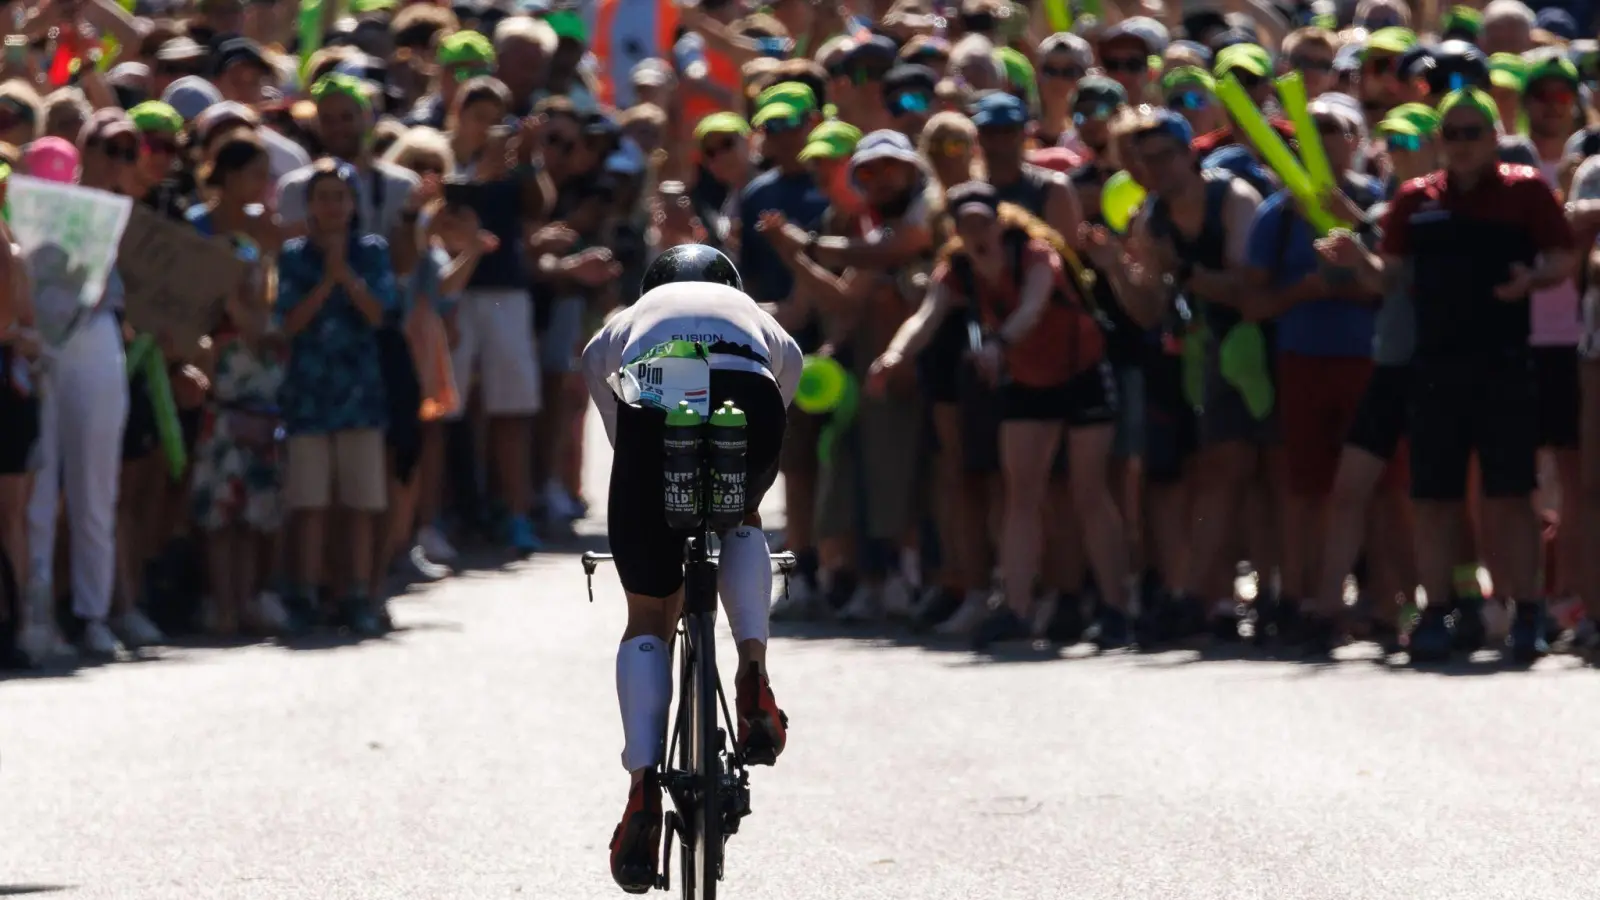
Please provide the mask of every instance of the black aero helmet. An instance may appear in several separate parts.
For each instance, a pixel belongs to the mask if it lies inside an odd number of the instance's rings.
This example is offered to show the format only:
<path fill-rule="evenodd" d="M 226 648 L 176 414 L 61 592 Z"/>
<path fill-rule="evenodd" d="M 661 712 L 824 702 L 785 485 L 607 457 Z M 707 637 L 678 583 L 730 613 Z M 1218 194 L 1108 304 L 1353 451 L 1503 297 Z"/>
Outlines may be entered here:
<path fill-rule="evenodd" d="M 1481 50 L 1474 44 L 1461 40 L 1448 40 L 1439 44 L 1433 51 L 1433 67 L 1426 72 L 1425 76 L 1430 94 L 1440 94 L 1467 87 L 1487 88 L 1489 84 L 1489 69 L 1487 59 Z"/>
<path fill-rule="evenodd" d="M 712 247 L 700 244 L 683 244 L 665 250 L 649 266 L 640 285 L 641 296 L 658 287 L 669 283 L 696 282 L 721 284 L 743 291 L 742 280 L 735 266 L 724 254 Z"/>

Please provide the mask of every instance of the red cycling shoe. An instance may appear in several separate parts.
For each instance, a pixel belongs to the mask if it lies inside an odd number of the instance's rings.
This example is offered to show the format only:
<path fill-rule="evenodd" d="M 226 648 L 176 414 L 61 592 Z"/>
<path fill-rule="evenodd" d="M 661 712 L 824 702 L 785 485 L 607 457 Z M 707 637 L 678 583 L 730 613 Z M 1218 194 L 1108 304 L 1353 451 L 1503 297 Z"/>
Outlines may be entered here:
<path fill-rule="evenodd" d="M 738 718 L 738 730 L 737 743 L 748 765 L 773 765 L 786 745 L 787 716 L 777 705 L 768 681 L 762 674 L 759 666 L 753 662 L 748 664 L 736 681 L 736 707 Z"/>
<path fill-rule="evenodd" d="M 610 862 L 613 878 L 624 891 L 631 894 L 645 894 L 656 886 L 663 816 L 660 789 L 655 772 L 651 770 L 631 788 L 627 806 L 610 844 Z"/>

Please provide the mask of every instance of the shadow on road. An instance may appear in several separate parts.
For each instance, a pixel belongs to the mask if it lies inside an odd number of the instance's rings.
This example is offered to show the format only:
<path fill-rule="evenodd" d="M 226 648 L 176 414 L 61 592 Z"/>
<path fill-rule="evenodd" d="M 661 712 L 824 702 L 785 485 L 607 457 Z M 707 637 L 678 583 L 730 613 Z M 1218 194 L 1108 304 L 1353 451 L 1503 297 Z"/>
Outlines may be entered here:
<path fill-rule="evenodd" d="M 74 886 L 58 885 L 26 884 L 0 884 L 0 896 L 21 896 L 65 891 L 74 889 Z"/>

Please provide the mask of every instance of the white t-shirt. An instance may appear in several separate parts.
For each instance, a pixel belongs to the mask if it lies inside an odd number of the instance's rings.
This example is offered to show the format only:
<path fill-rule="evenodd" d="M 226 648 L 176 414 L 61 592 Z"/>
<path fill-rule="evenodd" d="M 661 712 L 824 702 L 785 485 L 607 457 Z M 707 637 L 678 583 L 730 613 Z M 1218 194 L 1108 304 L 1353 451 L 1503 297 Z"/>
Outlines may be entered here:
<path fill-rule="evenodd" d="M 725 341 L 746 346 L 767 361 L 767 366 L 740 356 L 711 354 L 710 369 L 754 372 L 766 375 L 776 381 L 786 406 L 794 399 L 804 360 L 796 340 L 746 294 L 729 286 L 707 283 L 671 283 L 654 289 L 612 318 L 588 343 L 582 357 L 585 383 L 602 416 L 609 440 L 614 443 L 618 400 L 607 379 L 621 367 L 659 345 L 676 339 L 708 344 Z"/>
<path fill-rule="evenodd" d="M 274 184 L 279 183 L 287 175 L 297 169 L 309 165 L 312 161 L 309 155 L 299 144 L 269 128 L 259 128 L 257 133 L 266 149 L 269 161 L 269 172 Z"/>
<path fill-rule="evenodd" d="M 377 161 L 360 175 L 359 213 L 362 231 L 388 237 L 400 223 L 401 215 L 412 191 L 421 183 L 419 177 L 410 170 Z M 307 164 L 292 171 L 279 180 L 276 209 L 285 226 L 297 224 L 307 219 L 307 186 L 314 169 Z"/>

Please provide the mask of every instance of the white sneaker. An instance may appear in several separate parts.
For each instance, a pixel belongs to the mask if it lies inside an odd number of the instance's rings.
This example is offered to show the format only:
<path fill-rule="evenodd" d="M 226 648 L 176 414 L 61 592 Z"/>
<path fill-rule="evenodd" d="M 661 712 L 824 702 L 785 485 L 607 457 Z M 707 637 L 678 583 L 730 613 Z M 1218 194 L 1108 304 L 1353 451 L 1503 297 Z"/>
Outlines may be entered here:
<path fill-rule="evenodd" d="M 880 621 L 885 617 L 884 591 L 882 587 L 864 584 L 858 584 L 850 599 L 843 608 L 839 610 L 837 618 L 844 622 L 871 622 Z"/>
<path fill-rule="evenodd" d="M 430 562 L 439 563 L 447 563 L 455 560 L 458 556 L 458 552 L 439 529 L 432 525 L 424 525 L 416 532 L 416 545 L 422 549 L 424 555 Z"/>
<path fill-rule="evenodd" d="M 803 621 L 817 618 L 817 608 L 820 592 L 809 578 L 801 575 L 794 575 L 787 580 L 787 590 L 777 596 L 769 611 L 769 617 L 774 620 L 783 621 Z"/>
<path fill-rule="evenodd" d="M 281 597 L 277 592 L 264 589 L 256 599 L 256 612 L 262 624 L 274 631 L 282 631 L 288 623 L 288 614 Z"/>
<path fill-rule="evenodd" d="M 95 620 L 87 623 L 82 641 L 84 648 L 88 653 L 99 656 L 115 656 L 123 651 L 124 647 L 104 621 Z"/>
<path fill-rule="evenodd" d="M 902 619 L 909 618 L 916 609 L 918 599 L 914 586 L 901 575 L 893 575 L 884 585 L 882 591 L 882 611 L 889 617 Z"/>
<path fill-rule="evenodd" d="M 115 630 L 128 646 L 138 647 L 160 644 L 166 640 L 164 633 L 140 611 L 134 610 L 119 617 L 115 624 Z"/>
<path fill-rule="evenodd" d="M 991 609 L 992 598 L 989 592 L 981 590 L 971 590 L 967 595 L 961 606 L 944 622 L 935 629 L 936 634 L 948 637 L 960 637 L 969 636 L 987 617 Z"/>

